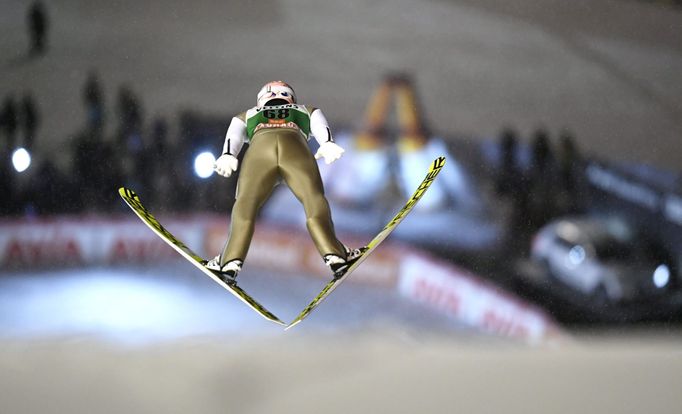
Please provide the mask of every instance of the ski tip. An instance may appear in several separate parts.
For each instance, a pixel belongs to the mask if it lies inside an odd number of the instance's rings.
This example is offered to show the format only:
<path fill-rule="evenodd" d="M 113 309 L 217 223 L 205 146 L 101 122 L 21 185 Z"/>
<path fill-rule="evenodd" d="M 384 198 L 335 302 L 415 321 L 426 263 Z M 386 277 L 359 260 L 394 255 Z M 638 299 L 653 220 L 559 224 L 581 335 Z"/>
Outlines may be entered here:
<path fill-rule="evenodd" d="M 125 198 L 126 197 L 133 198 L 137 196 L 135 192 L 132 190 L 123 186 L 118 189 L 119 196 L 120 195 Z"/>
<path fill-rule="evenodd" d="M 440 156 L 433 161 L 432 165 L 431 170 L 434 170 L 442 168 L 445 164 L 446 159 L 444 156 Z"/>
<path fill-rule="evenodd" d="M 140 202 L 139 201 L 139 196 L 132 190 L 128 188 L 124 187 L 120 187 L 118 191 L 119 195 L 125 200 L 132 200 Z"/>

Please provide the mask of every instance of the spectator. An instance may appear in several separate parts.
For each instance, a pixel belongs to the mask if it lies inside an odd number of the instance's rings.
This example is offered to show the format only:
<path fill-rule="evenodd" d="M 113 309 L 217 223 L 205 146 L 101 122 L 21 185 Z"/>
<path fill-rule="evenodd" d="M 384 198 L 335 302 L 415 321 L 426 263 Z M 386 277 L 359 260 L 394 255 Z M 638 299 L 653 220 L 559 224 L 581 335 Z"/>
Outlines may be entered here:
<path fill-rule="evenodd" d="M 119 138 L 124 141 L 126 140 L 131 132 L 140 132 L 142 125 L 142 110 L 138 98 L 128 86 L 121 86 L 118 92 L 117 110 L 118 118 L 120 122 L 119 127 Z"/>
<path fill-rule="evenodd" d="M 102 135 L 104 123 L 104 111 L 103 94 L 101 84 L 97 74 L 93 71 L 91 71 L 83 88 L 83 100 L 86 108 L 87 128 L 98 136 Z"/>
<path fill-rule="evenodd" d="M 518 167 L 516 157 L 518 145 L 518 140 L 516 131 L 511 128 L 505 128 L 500 135 L 500 150 L 501 156 L 499 172 L 496 182 L 496 189 L 499 196 L 512 196 L 518 192 L 518 187 L 520 180 L 520 171 Z"/>
<path fill-rule="evenodd" d="M 548 221 L 554 214 L 554 161 L 550 145 L 549 136 L 545 129 L 540 128 L 535 131 L 532 142 L 532 154 L 529 175 L 530 194 L 529 195 L 530 230 L 534 230 Z"/>
<path fill-rule="evenodd" d="M 168 125 L 165 119 L 161 118 L 157 118 L 154 122 L 152 128 L 152 137 L 150 146 L 152 150 L 158 154 L 157 159 L 164 159 L 167 154 L 168 148 L 167 149 L 168 141 Z"/>
<path fill-rule="evenodd" d="M 14 175 L 9 162 L 3 159 L 0 163 L 0 192 L 3 196 L 0 199 L 0 216 L 8 215 L 15 212 L 15 207 L 16 199 L 14 196 Z"/>
<path fill-rule="evenodd" d="M 169 195 L 172 191 L 172 184 L 173 180 L 171 175 L 172 169 L 172 155 L 169 150 L 168 145 L 168 125 L 165 119 L 161 118 L 157 118 L 154 122 L 152 128 L 151 137 L 145 150 L 144 163 L 144 167 L 145 181 L 141 184 L 149 188 L 149 198 L 151 203 L 155 202 L 161 199 L 169 199 Z"/>
<path fill-rule="evenodd" d="M 29 208 L 34 211 L 39 215 L 52 214 L 62 212 L 64 209 L 62 204 L 63 198 L 60 192 L 62 185 L 62 180 L 60 172 L 49 157 L 38 168 L 34 182 L 30 189 L 31 195 L 27 198 L 30 205 L 26 205 L 25 209 Z"/>
<path fill-rule="evenodd" d="M 44 5 L 39 1 L 35 1 L 30 8 L 28 14 L 28 23 L 30 42 L 30 55 L 40 55 L 46 52 L 47 44 L 48 17 Z"/>
<path fill-rule="evenodd" d="M 579 158 L 572 133 L 567 130 L 563 130 L 560 135 L 559 139 L 558 162 L 558 167 L 559 183 L 560 187 L 570 192 L 575 191 L 576 181 L 576 170 Z"/>
<path fill-rule="evenodd" d="M 532 142 L 532 151 L 531 174 L 539 177 L 546 173 L 552 162 L 552 156 L 548 134 L 544 128 L 538 128 L 534 134 Z"/>
<path fill-rule="evenodd" d="M 135 185 L 140 191 L 140 172 L 139 174 L 140 163 L 144 161 L 145 144 L 142 133 L 142 111 L 141 106 L 137 97 L 131 89 L 127 85 L 123 85 L 118 89 L 117 104 L 117 115 L 119 123 L 118 128 L 115 148 L 110 148 L 111 152 L 106 156 L 111 158 L 111 162 L 115 162 L 119 171 L 126 182 L 130 185 Z"/>
<path fill-rule="evenodd" d="M 11 155 L 15 145 L 16 123 L 17 125 L 15 104 L 13 96 L 8 96 L 0 109 L 0 138 L 5 138 L 6 145 L 0 140 L 0 191 L 2 195 L 0 203 L 0 215 L 12 214 L 16 210 L 15 206 L 16 202 L 14 180 L 14 175 L 11 166 Z"/>
<path fill-rule="evenodd" d="M 89 205 L 99 205 L 99 195 L 102 177 L 101 175 L 106 169 L 101 158 L 101 151 L 92 132 L 90 131 L 85 131 L 73 139 L 74 149 L 73 162 L 72 164 L 73 170 L 71 174 L 74 180 L 74 186 L 80 189 L 77 209 L 80 210 Z"/>
<path fill-rule="evenodd" d="M 16 137 L 17 123 L 18 125 L 16 103 L 14 97 L 10 95 L 4 101 L 0 115 L 0 124 L 7 143 L 7 148 L 10 152 L 15 148 L 16 142 Z"/>
<path fill-rule="evenodd" d="M 163 118 L 157 118 L 154 122 L 152 127 L 151 138 L 145 150 L 147 153 L 146 159 L 149 164 L 151 174 L 156 175 L 164 174 L 168 170 L 172 168 L 169 162 L 170 155 L 168 145 L 168 126 L 167 121 Z"/>
<path fill-rule="evenodd" d="M 117 190 L 124 181 L 123 175 L 116 151 L 108 141 L 107 143 L 99 144 L 96 152 L 100 165 L 96 168 L 96 172 L 99 176 L 98 183 L 98 193 L 99 211 L 111 211 L 118 206 L 118 198 Z"/>
<path fill-rule="evenodd" d="M 23 145 L 28 151 L 32 150 L 35 139 L 36 131 L 40 122 L 39 116 L 35 102 L 32 96 L 28 93 L 23 96 L 22 105 L 22 114 L 21 118 L 24 137 L 24 141 Z"/>
<path fill-rule="evenodd" d="M 168 166 L 163 167 L 159 165 L 159 160 L 167 158 L 166 150 L 167 126 L 163 119 L 157 119 L 153 126 L 151 137 L 147 137 L 143 139 L 141 134 L 138 135 L 142 138 L 141 149 L 130 154 L 133 163 L 132 168 L 132 179 L 139 184 L 139 192 L 151 195 L 147 198 L 153 203 L 155 198 L 154 190 L 158 190 L 155 185 L 154 177 L 164 171 L 171 168 Z"/>
<path fill-rule="evenodd" d="M 109 141 L 101 140 L 89 131 L 85 131 L 74 139 L 75 147 L 72 177 L 74 181 L 71 186 L 80 190 L 78 196 L 81 209 L 90 210 L 100 213 L 110 211 L 116 198 L 116 190 L 123 182 L 120 159 L 119 155 Z"/>
<path fill-rule="evenodd" d="M 529 187 L 528 179 L 524 174 L 518 162 L 518 133 L 513 129 L 508 127 L 503 130 L 499 139 L 501 157 L 499 170 L 496 182 L 496 191 L 499 196 L 509 199 L 511 203 L 511 210 L 509 220 L 511 228 L 510 234 L 515 238 L 527 236 L 528 224 L 530 221 L 530 213 L 528 207 L 530 202 Z M 509 243 L 508 247 L 518 247 L 523 243 Z"/>
<path fill-rule="evenodd" d="M 560 210 L 564 213 L 574 213 L 579 209 L 580 199 L 580 195 L 578 189 L 578 176 L 580 172 L 580 157 L 578 153 L 572 133 L 567 130 L 563 130 L 560 134 L 559 140 L 557 173 L 558 182 L 557 184 L 559 195 L 557 202 L 560 204 Z"/>

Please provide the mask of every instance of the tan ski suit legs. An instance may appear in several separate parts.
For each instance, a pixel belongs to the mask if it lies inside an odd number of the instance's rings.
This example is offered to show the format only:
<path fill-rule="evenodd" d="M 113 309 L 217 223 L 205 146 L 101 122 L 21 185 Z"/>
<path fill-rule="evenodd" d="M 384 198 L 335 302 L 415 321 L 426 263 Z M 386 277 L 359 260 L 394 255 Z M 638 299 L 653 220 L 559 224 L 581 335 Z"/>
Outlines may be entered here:
<path fill-rule="evenodd" d="M 329 205 L 324 195 L 324 189 L 317 164 L 304 138 L 295 130 L 282 128 L 258 131 L 254 136 L 242 162 L 237 188 L 236 200 L 232 210 L 230 236 L 221 257 L 221 265 L 235 259 L 245 260 L 254 231 L 255 221 L 262 206 L 269 197 L 278 181 L 282 178 L 305 208 L 307 228 L 317 249 L 321 255 L 332 254 L 345 258 L 346 254 L 342 243 L 336 238 Z"/>

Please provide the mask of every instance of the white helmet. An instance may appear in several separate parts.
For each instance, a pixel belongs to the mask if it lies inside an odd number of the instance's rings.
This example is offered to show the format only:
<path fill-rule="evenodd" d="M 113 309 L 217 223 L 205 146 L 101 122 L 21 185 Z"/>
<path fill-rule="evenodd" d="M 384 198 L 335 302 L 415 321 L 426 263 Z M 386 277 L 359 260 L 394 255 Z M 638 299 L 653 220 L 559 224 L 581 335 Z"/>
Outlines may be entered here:
<path fill-rule="evenodd" d="M 273 99 L 282 99 L 292 104 L 296 102 L 296 98 L 295 93 L 292 87 L 283 81 L 273 81 L 264 85 L 257 96 L 257 107 L 262 107 L 269 101 Z"/>

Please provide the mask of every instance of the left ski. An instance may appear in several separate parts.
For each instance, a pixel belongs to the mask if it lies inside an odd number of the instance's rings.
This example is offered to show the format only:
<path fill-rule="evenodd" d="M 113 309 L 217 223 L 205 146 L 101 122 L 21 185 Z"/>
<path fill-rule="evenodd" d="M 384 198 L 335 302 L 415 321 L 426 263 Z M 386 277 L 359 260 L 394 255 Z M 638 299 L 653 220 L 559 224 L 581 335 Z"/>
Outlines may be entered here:
<path fill-rule="evenodd" d="M 396 227 L 407 215 L 413 208 L 433 182 L 444 166 L 445 164 L 445 157 L 440 157 L 433 161 L 426 176 L 412 196 L 403 207 L 387 225 L 364 248 L 364 253 L 351 265 L 343 272 L 335 275 L 334 277 L 298 316 L 284 330 L 288 330 L 302 321 L 366 259 L 371 253 Z"/>
<path fill-rule="evenodd" d="M 259 303 L 240 287 L 235 283 L 226 283 L 221 280 L 215 272 L 205 267 L 206 260 L 195 253 L 181 241 L 162 226 L 159 222 L 142 204 L 138 196 L 132 190 L 122 187 L 118 191 L 122 198 L 143 222 L 163 240 L 191 263 L 221 286 L 250 307 L 264 318 L 280 325 L 286 325 L 285 323 Z"/>

